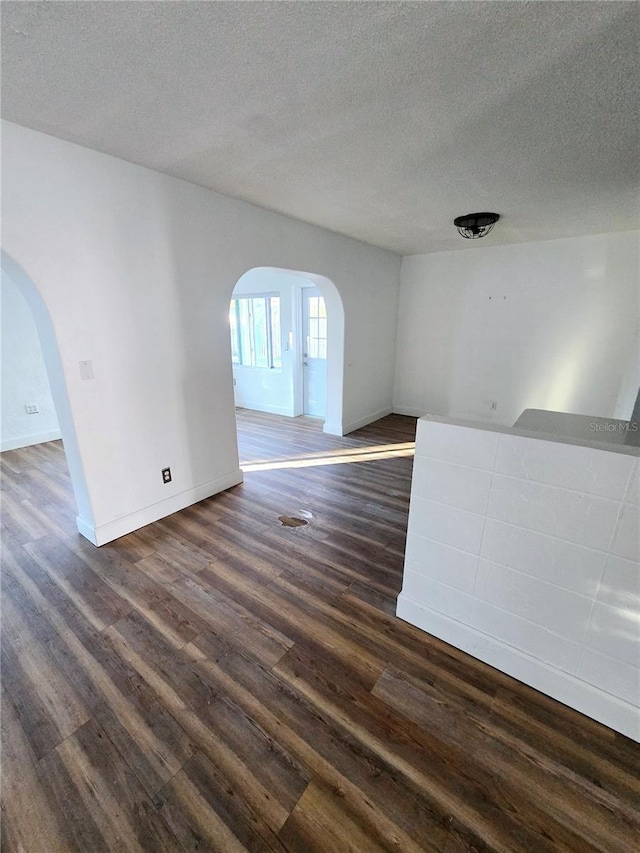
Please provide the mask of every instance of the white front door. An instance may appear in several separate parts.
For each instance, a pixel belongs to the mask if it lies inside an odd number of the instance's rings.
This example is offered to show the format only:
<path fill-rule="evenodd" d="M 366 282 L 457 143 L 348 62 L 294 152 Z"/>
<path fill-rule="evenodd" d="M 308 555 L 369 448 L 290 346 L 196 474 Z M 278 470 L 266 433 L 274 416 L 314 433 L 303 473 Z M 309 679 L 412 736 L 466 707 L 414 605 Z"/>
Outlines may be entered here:
<path fill-rule="evenodd" d="M 325 301 L 319 290 L 315 288 L 303 287 L 302 292 L 302 333 L 303 367 L 303 413 L 316 417 L 324 417 L 326 413 L 327 383 L 327 321 Z"/>

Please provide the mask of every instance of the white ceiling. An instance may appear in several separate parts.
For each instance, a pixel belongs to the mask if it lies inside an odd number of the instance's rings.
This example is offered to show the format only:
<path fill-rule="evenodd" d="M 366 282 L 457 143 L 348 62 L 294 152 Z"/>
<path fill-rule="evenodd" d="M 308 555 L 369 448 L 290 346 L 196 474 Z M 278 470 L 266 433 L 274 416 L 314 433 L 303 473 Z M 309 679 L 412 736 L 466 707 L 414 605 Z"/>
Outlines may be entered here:
<path fill-rule="evenodd" d="M 640 192 L 638 46 L 640 42 L 640 4 L 613 2 L 62 2 L 2 2 L 2 108 L 7 119 L 404 254 L 470 247 L 450 224 L 456 215 L 490 209 L 503 217 L 483 245 L 638 228 L 638 200 Z"/>

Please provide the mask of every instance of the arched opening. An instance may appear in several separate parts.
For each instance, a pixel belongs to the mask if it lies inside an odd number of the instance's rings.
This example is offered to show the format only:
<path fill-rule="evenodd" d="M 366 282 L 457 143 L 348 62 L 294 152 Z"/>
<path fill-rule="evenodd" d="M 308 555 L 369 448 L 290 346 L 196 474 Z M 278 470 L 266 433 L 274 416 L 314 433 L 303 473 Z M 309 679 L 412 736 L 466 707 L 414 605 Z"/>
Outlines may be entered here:
<path fill-rule="evenodd" d="M 69 470 L 78 513 L 76 523 L 81 533 L 93 541 L 93 537 L 88 533 L 94 529 L 94 520 L 89 498 L 62 365 L 52 322 L 46 305 L 35 284 L 18 263 L 2 250 L 0 266 L 3 278 L 8 280 L 22 295 L 30 309 L 37 331 L 45 367 Z"/>
<path fill-rule="evenodd" d="M 341 298 L 335 285 L 326 277 L 312 273 L 269 267 L 257 267 L 249 270 L 238 279 L 231 296 L 230 321 L 232 360 L 236 406 L 293 417 L 306 414 L 323 419 L 323 432 L 343 435 L 344 312 Z"/>

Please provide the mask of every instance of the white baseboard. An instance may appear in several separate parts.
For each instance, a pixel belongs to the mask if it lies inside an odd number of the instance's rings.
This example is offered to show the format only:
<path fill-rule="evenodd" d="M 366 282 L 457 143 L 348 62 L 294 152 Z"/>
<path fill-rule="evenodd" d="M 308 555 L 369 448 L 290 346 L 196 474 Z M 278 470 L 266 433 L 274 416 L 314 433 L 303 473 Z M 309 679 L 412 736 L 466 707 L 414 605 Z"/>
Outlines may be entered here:
<path fill-rule="evenodd" d="M 125 516 L 116 519 L 106 523 L 95 526 L 88 523 L 78 516 L 76 522 L 78 530 L 82 535 L 96 546 L 100 546 L 183 509 L 191 505 L 238 484 L 243 481 L 243 472 L 238 470 L 192 489 L 187 490 Z"/>
<path fill-rule="evenodd" d="M 526 684 L 640 743 L 640 709 L 594 686 L 483 633 L 472 627 L 430 609 L 408 598 L 401 592 L 397 601 L 396 616 Z"/>
<path fill-rule="evenodd" d="M 76 525 L 79 532 L 82 536 L 97 546 L 99 544 L 106 544 L 104 543 L 98 543 L 96 535 L 96 529 L 93 524 L 86 521 L 79 516 L 76 516 Z"/>
<path fill-rule="evenodd" d="M 267 405 L 261 403 L 243 402 L 242 403 L 236 402 L 235 405 L 236 408 L 275 414 L 288 417 L 294 417 L 291 407 Z"/>
<path fill-rule="evenodd" d="M 458 419 L 477 423 L 490 424 L 494 426 L 511 426 L 510 422 L 500 420 L 491 414 L 448 411 L 449 412 L 437 412 L 429 409 L 406 406 L 399 404 L 394 404 L 392 413 L 420 418 L 426 415 L 430 415 L 441 416 L 453 419 Z"/>
<path fill-rule="evenodd" d="M 47 442 L 61 439 L 61 434 L 59 430 L 53 431 L 2 441 L 0 445 L 0 452 L 12 450 L 35 445 Z"/>
<path fill-rule="evenodd" d="M 346 435 L 352 432 L 378 420 L 390 414 L 394 411 L 391 407 L 386 407 L 376 412 L 372 413 L 357 420 L 344 425 L 342 434 Z M 324 431 L 329 432 L 326 428 Z"/>
<path fill-rule="evenodd" d="M 344 435 L 343 429 L 341 424 L 337 422 L 333 423 L 325 421 L 323 425 L 323 432 L 330 435 L 340 436 Z"/>
<path fill-rule="evenodd" d="M 401 415 L 409 416 L 414 417 L 421 417 L 428 413 L 426 409 L 422 408 L 409 407 L 401 405 L 393 405 L 393 413 Z"/>

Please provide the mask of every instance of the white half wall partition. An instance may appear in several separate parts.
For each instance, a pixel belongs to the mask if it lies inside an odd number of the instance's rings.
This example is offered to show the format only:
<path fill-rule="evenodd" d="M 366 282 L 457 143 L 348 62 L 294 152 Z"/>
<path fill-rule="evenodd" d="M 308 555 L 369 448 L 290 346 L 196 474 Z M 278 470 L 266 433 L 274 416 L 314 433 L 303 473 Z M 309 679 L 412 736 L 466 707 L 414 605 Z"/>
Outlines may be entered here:
<path fill-rule="evenodd" d="M 640 742 L 640 448 L 625 442 L 633 426 L 616 420 L 600 430 L 600 420 L 585 417 L 587 433 L 576 436 L 503 428 L 433 416 L 421 418 L 418 423 L 403 582 L 396 615 L 523 682 Z M 616 430 L 618 442 L 605 441 Z"/>
<path fill-rule="evenodd" d="M 333 323 L 333 332 L 344 339 L 344 357 L 332 366 L 342 382 L 341 400 L 326 419 L 329 430 L 345 433 L 391 412 L 400 262 L 397 255 L 179 180 L 8 122 L 3 122 L 2 242 L 4 251 L 36 287 L 50 318 L 69 404 L 70 419 L 92 514 L 79 512 L 79 530 L 94 543 L 102 544 L 242 481 L 238 460 L 229 329 L 229 300 L 235 283 L 250 269 L 261 267 L 298 271 L 322 281 L 320 288 L 334 287 L 344 311 L 344 329 Z M 163 483 L 161 469 L 171 467 L 172 483 Z"/>

